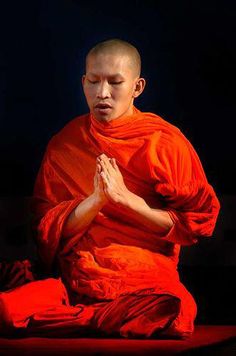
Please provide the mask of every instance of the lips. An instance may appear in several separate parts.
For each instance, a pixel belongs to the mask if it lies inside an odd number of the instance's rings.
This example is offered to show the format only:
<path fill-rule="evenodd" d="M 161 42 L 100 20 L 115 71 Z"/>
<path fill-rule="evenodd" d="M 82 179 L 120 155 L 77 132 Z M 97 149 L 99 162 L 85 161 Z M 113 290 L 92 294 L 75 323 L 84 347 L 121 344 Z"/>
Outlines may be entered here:
<path fill-rule="evenodd" d="M 95 108 L 105 110 L 106 109 L 110 109 L 113 107 L 108 103 L 100 103 L 96 104 Z"/>

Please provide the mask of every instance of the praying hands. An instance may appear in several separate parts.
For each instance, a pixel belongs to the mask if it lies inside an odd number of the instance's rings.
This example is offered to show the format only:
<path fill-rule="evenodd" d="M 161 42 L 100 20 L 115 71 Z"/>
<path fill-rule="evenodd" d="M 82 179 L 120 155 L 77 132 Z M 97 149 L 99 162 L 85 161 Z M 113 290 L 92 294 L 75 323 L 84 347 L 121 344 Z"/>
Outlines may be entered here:
<path fill-rule="evenodd" d="M 107 199 L 112 203 L 124 205 L 128 205 L 128 200 L 131 198 L 132 194 L 125 185 L 123 177 L 116 162 L 115 158 L 108 158 L 106 154 L 101 154 L 97 159 L 97 169 L 96 173 L 95 178 L 99 183 L 97 184 L 102 184 L 103 188 L 103 192 L 104 192 Z"/>

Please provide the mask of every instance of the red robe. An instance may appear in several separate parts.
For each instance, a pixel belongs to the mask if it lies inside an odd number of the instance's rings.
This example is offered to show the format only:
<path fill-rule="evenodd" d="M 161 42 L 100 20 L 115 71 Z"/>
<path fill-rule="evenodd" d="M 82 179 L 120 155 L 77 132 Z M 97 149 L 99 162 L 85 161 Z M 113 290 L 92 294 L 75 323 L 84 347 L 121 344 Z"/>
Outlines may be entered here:
<path fill-rule="evenodd" d="M 180 301 L 178 312 L 169 326 L 169 333 L 184 335 L 192 332 L 196 311 L 194 299 L 179 280 L 177 268 L 180 245 L 188 245 L 197 243 L 198 239 L 211 236 L 213 232 L 219 210 L 219 203 L 212 186 L 208 184 L 200 161 L 192 146 L 179 129 L 154 114 L 141 112 L 134 108 L 134 114 L 116 119 L 108 123 L 99 122 L 90 114 L 79 117 L 71 121 L 57 134 L 52 138 L 48 146 L 36 181 L 34 193 L 34 212 L 39 222 L 37 239 L 39 252 L 44 264 L 49 271 L 55 261 L 60 267 L 62 278 L 70 295 L 77 303 L 84 298 L 94 302 L 114 301 L 125 296 L 143 294 L 172 296 Z M 165 236 L 151 231 L 135 221 L 124 209 L 111 203 L 107 204 L 88 227 L 69 238 L 62 235 L 63 225 L 71 211 L 85 198 L 93 192 L 93 181 L 96 164 L 96 157 L 102 153 L 115 158 L 128 189 L 144 199 L 150 207 L 163 209 L 169 212 L 175 224 Z"/>

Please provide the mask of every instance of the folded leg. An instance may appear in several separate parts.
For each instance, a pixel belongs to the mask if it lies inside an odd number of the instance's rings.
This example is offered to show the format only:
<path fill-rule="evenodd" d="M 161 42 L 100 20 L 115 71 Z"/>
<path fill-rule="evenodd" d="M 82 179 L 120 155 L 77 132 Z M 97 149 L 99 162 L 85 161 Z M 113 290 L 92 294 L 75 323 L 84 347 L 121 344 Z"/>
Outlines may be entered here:
<path fill-rule="evenodd" d="M 106 335 L 120 335 L 124 337 L 146 338 L 155 335 L 161 335 L 171 324 L 178 314 L 180 309 L 180 301 L 178 298 L 168 295 L 159 295 L 155 294 L 147 295 L 139 295 L 129 294 L 121 296 L 115 300 L 103 304 L 97 310 L 93 319 L 93 327 L 101 331 Z"/>
<path fill-rule="evenodd" d="M 96 310 L 100 305 L 99 303 L 94 306 L 88 306 L 80 304 L 73 306 L 69 305 L 68 295 L 64 285 L 60 279 L 49 278 L 49 279 L 31 282 L 6 292 L 0 293 L 0 334 L 5 335 L 26 335 L 58 336 L 63 336 L 77 333 L 77 335 L 89 335 L 91 320 Z"/>
<path fill-rule="evenodd" d="M 78 304 L 70 307 L 66 290 L 60 279 L 50 279 L 32 282 L 4 293 L 0 293 L 0 333 L 5 334 L 13 333 L 20 330 L 25 330 L 28 335 L 63 336 L 76 333 L 79 335 L 93 335 L 133 337 L 137 338 L 158 337 L 184 337 L 192 332 L 192 326 L 193 320 L 186 315 L 181 306 L 182 299 L 166 294 L 154 294 L 153 291 L 146 291 L 123 295 L 111 301 L 101 302 L 89 305 Z M 190 309 L 193 307 L 189 300 L 189 306 L 185 300 L 184 305 Z"/>
<path fill-rule="evenodd" d="M 64 307 L 69 305 L 67 292 L 63 284 L 60 279 L 49 278 L 44 280 L 34 281 L 8 291 L 0 293 L 0 318 L 1 322 L 0 327 L 0 332 L 6 332 L 4 333 L 13 332 L 16 330 L 27 328 L 31 318 L 35 313 L 39 313 L 55 309 L 56 308 Z"/>

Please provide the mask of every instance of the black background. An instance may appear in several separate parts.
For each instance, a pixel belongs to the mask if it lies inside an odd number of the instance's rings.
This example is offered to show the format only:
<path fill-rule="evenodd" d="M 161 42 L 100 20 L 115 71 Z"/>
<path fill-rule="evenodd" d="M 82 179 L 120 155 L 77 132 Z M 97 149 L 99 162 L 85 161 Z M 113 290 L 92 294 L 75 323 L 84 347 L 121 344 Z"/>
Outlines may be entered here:
<path fill-rule="evenodd" d="M 2 197 L 31 195 L 35 178 L 47 143 L 51 136 L 77 115 L 87 112 L 87 108 L 81 87 L 81 76 L 84 70 L 84 57 L 88 50 L 99 41 L 111 38 L 120 38 L 131 42 L 139 49 L 143 60 L 143 75 L 147 80 L 146 90 L 136 104 L 141 110 L 155 112 L 180 128 L 193 144 L 201 159 L 209 180 L 218 194 L 235 194 L 235 132 L 233 128 L 235 117 L 235 62 L 236 57 L 235 30 L 236 8 L 235 1 L 191 1 L 187 0 L 173 1 L 82 1 L 70 0 L 14 1 L 8 0 L 1 8 L 1 34 L 2 38 L 0 52 L 0 114 L 1 118 L 0 129 L 0 193 Z"/>

